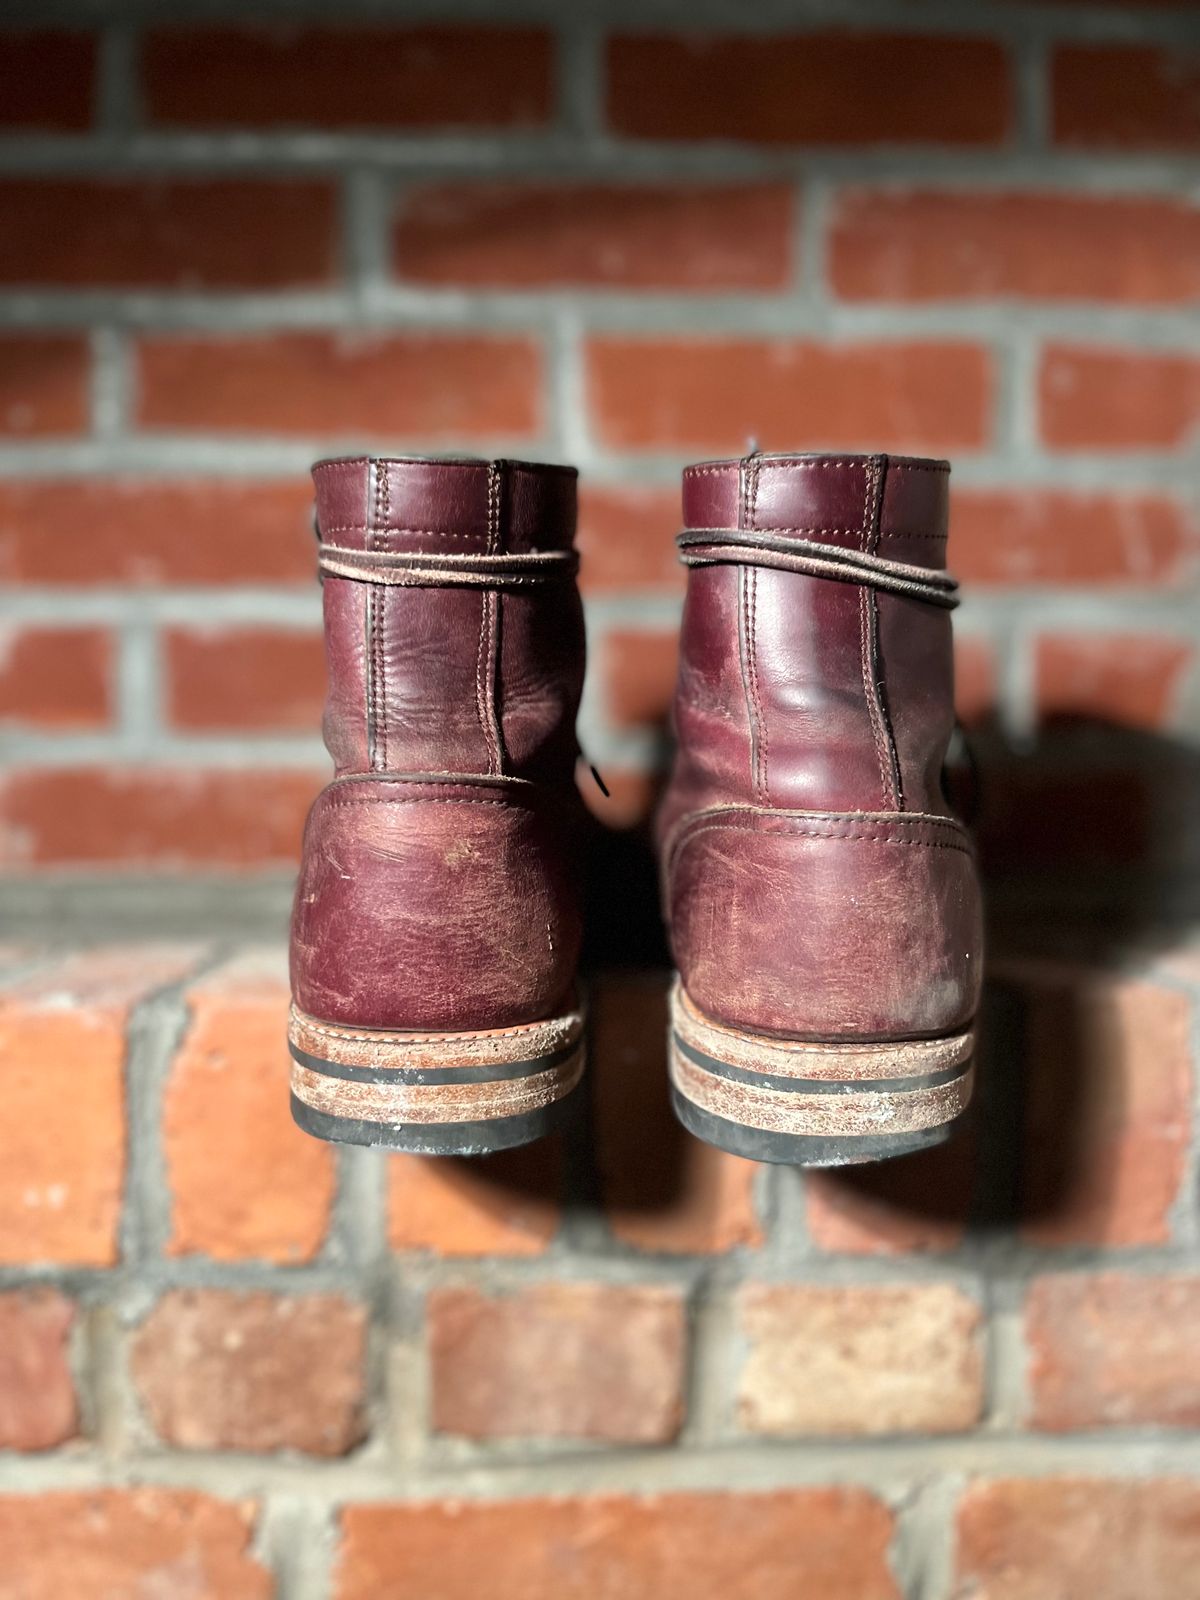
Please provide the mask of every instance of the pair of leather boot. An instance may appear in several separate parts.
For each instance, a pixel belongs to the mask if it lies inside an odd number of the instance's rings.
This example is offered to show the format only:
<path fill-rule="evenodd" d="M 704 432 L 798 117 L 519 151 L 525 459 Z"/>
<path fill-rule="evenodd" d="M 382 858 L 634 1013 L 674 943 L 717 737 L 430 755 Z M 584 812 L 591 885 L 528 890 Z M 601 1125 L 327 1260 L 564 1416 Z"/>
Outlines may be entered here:
<path fill-rule="evenodd" d="M 686 468 L 680 553 L 689 570 L 674 721 L 678 752 L 657 823 L 664 905 L 675 962 L 669 1054 L 675 1110 L 689 1130 L 723 1149 L 760 1160 L 830 1166 L 896 1155 L 944 1140 L 968 1107 L 982 946 L 979 890 L 971 842 L 943 796 L 942 769 L 953 724 L 950 614 L 956 586 L 945 570 L 948 464 L 903 457 L 758 454 Z M 525 1143 L 558 1126 L 582 1092 L 587 1030 L 576 970 L 581 939 L 576 719 L 584 672 L 584 627 L 576 582 L 574 469 L 513 461 L 366 459 L 323 461 L 314 470 L 329 680 L 324 736 L 337 770 L 308 818 L 292 928 L 292 1108 L 299 1125 L 323 1138 L 431 1153 L 477 1154 Z"/>

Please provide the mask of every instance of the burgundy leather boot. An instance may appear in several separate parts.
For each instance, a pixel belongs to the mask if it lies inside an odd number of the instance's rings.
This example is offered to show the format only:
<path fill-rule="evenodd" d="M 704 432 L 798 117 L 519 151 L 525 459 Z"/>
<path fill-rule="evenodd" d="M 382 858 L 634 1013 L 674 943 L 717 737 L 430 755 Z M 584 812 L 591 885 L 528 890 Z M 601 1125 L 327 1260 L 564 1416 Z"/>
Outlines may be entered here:
<path fill-rule="evenodd" d="M 944 799 L 940 776 L 953 724 L 951 628 L 955 583 L 945 572 L 949 464 L 886 456 L 756 455 L 690 467 L 684 472 L 681 553 L 689 571 L 675 712 L 678 754 L 659 820 L 664 893 L 678 977 L 673 996 L 670 1060 L 676 1111 L 690 1131 L 727 1150 L 759 1160 L 837 1166 L 902 1154 L 946 1139 L 969 1102 L 982 951 L 980 896 L 972 843 Z"/>
<path fill-rule="evenodd" d="M 314 468 L 329 684 L 323 734 L 337 771 L 308 816 L 292 923 L 292 1109 L 300 1126 L 321 1138 L 430 1153 L 479 1154 L 527 1142 L 559 1123 L 584 1072 L 583 1030 L 574 978 L 581 934 L 572 838 L 578 819 L 575 724 L 584 668 L 583 622 L 575 581 L 575 470 L 527 463 L 407 458 L 323 461 Z"/>

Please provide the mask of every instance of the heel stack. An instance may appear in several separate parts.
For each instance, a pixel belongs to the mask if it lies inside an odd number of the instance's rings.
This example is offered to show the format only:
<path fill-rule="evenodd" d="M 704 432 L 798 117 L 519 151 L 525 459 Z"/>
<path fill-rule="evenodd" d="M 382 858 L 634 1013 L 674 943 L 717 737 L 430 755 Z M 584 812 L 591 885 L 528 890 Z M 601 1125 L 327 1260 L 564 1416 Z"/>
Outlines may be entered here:
<path fill-rule="evenodd" d="M 308 1133 L 326 1140 L 428 1154 L 478 1155 L 525 1144 L 554 1131 L 574 1110 L 585 1065 L 584 1017 L 579 1009 L 552 1019 L 511 1028 L 454 1033 L 429 1033 L 357 1029 L 314 1019 L 292 1006 L 287 1034 L 292 1058 L 291 1107 L 294 1120 Z"/>
<path fill-rule="evenodd" d="M 693 1134 L 729 1152 L 760 1161 L 803 1166 L 839 1166 L 888 1159 L 943 1142 L 954 1134 L 968 1108 L 973 1088 L 974 1029 L 937 1039 L 875 1043 L 837 1044 L 789 1040 L 743 1032 L 718 1023 L 698 1012 L 678 980 L 672 992 L 669 1055 L 673 1105 L 678 1117 Z"/>

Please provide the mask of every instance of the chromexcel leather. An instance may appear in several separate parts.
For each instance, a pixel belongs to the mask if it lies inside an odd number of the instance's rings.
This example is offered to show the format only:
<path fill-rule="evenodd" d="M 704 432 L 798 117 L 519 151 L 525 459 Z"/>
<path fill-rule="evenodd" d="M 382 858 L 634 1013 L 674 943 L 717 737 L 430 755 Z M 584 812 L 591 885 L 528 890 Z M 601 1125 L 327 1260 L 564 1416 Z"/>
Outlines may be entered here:
<path fill-rule="evenodd" d="M 553 1016 L 571 1003 L 581 932 L 572 842 L 577 820 L 575 720 L 585 667 L 582 613 L 573 574 L 574 469 L 517 462 L 360 458 L 320 462 L 314 469 L 329 682 L 323 734 L 337 771 L 308 818 L 293 917 L 291 966 L 294 1003 L 310 1019 L 367 1030 L 503 1030 Z"/>
<path fill-rule="evenodd" d="M 943 798 L 941 772 L 954 721 L 950 610 L 908 594 L 730 559 L 690 568 L 674 716 L 678 754 L 658 822 L 666 911 L 683 990 L 697 1009 L 718 1024 L 757 1035 L 841 1043 L 932 1038 L 966 1029 L 978 1006 L 982 949 L 980 897 L 972 843 Z M 756 456 L 689 467 L 683 477 L 684 528 L 770 534 L 773 545 L 816 544 L 936 575 L 945 571 L 949 465 L 892 456 Z"/>

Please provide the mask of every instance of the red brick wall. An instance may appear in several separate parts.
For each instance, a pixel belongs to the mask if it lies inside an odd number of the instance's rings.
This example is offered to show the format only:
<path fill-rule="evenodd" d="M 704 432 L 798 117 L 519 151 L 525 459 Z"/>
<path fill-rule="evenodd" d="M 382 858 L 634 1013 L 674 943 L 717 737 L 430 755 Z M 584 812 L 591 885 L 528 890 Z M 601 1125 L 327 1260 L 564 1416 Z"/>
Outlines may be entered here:
<path fill-rule="evenodd" d="M 0 965 L 0 1546 L 13 1595 L 181 1594 L 277 1596 L 282 1600 L 462 1599 L 469 1595 L 687 1600 L 811 1594 L 880 1599 L 1193 1600 L 1200 1564 L 1200 1366 L 1194 1329 L 1200 1308 L 1195 1115 L 1200 965 L 1194 951 L 1126 965 L 1002 964 L 985 1017 L 982 1114 L 972 1136 L 900 1164 L 806 1176 L 724 1156 L 683 1134 L 667 1108 L 664 985 L 655 974 L 602 978 L 594 994 L 592 1126 L 505 1156 L 464 1163 L 335 1148 L 303 1136 L 287 1119 L 283 960 L 278 948 L 222 952 L 201 944 L 108 947 L 66 957 L 8 948 Z"/>
<path fill-rule="evenodd" d="M 1170 822 L 1171 794 L 1195 782 L 1200 346 L 1200 86 L 1194 6 L 876 1 L 838 9 L 838 28 L 804 5 L 787 28 L 752 8 L 655 3 L 643 15 L 524 4 L 470 20 L 457 8 L 320 8 L 282 30 L 249 8 L 115 7 L 107 27 L 64 0 L 50 25 L 11 7 L 0 42 L 0 715 L 11 758 L 0 789 L 0 862 L 10 870 L 287 866 L 324 759 L 317 737 L 322 684 L 304 469 L 316 454 L 364 448 L 543 454 L 579 463 L 593 666 L 582 731 L 617 796 L 608 821 L 644 816 L 671 687 L 680 574 L 672 559 L 679 464 L 699 454 L 763 447 L 890 448 L 951 454 L 956 464 L 953 561 L 970 595 L 959 616 L 962 711 L 988 730 L 1000 821 L 983 826 L 994 862 L 1107 866 L 1139 860 L 1152 839 L 1161 865 L 1195 871 L 1196 855 Z M 1117 798 L 1134 813 L 1122 838 L 1103 825 Z M 1040 820 L 1069 803 L 1078 813 L 1070 830 Z"/>
<path fill-rule="evenodd" d="M 592 998 L 590 1123 L 558 1140 L 484 1163 L 432 1162 L 315 1144 L 287 1120 L 283 954 L 193 941 L 57 954 L 8 916 L 0 937 L 0 1595 L 308 1600 L 752 1600 L 1200 1600 L 1200 1213 L 1197 1204 L 1200 965 L 1187 935 L 1199 878 L 1200 24 L 1185 2 L 862 0 L 852 4 L 400 5 L 320 7 L 281 32 L 250 7 L 18 3 L 0 21 L 0 853 L 16 906 L 65 873 L 288 869 L 325 759 L 317 736 L 323 683 L 306 465 L 329 451 L 421 449 L 540 455 L 579 463 L 591 665 L 582 736 L 613 790 L 595 846 L 590 938 L 602 966 Z M 644 822 L 661 762 L 682 577 L 672 555 L 683 461 L 762 446 L 932 450 L 955 458 L 952 561 L 969 590 L 958 624 L 958 702 L 981 755 L 983 832 L 995 924 L 978 1124 L 954 1146 L 895 1165 L 810 1175 L 730 1159 L 682 1134 L 666 1105 L 664 990 Z M 161 920 L 186 925 L 192 900 L 165 898 Z"/>

